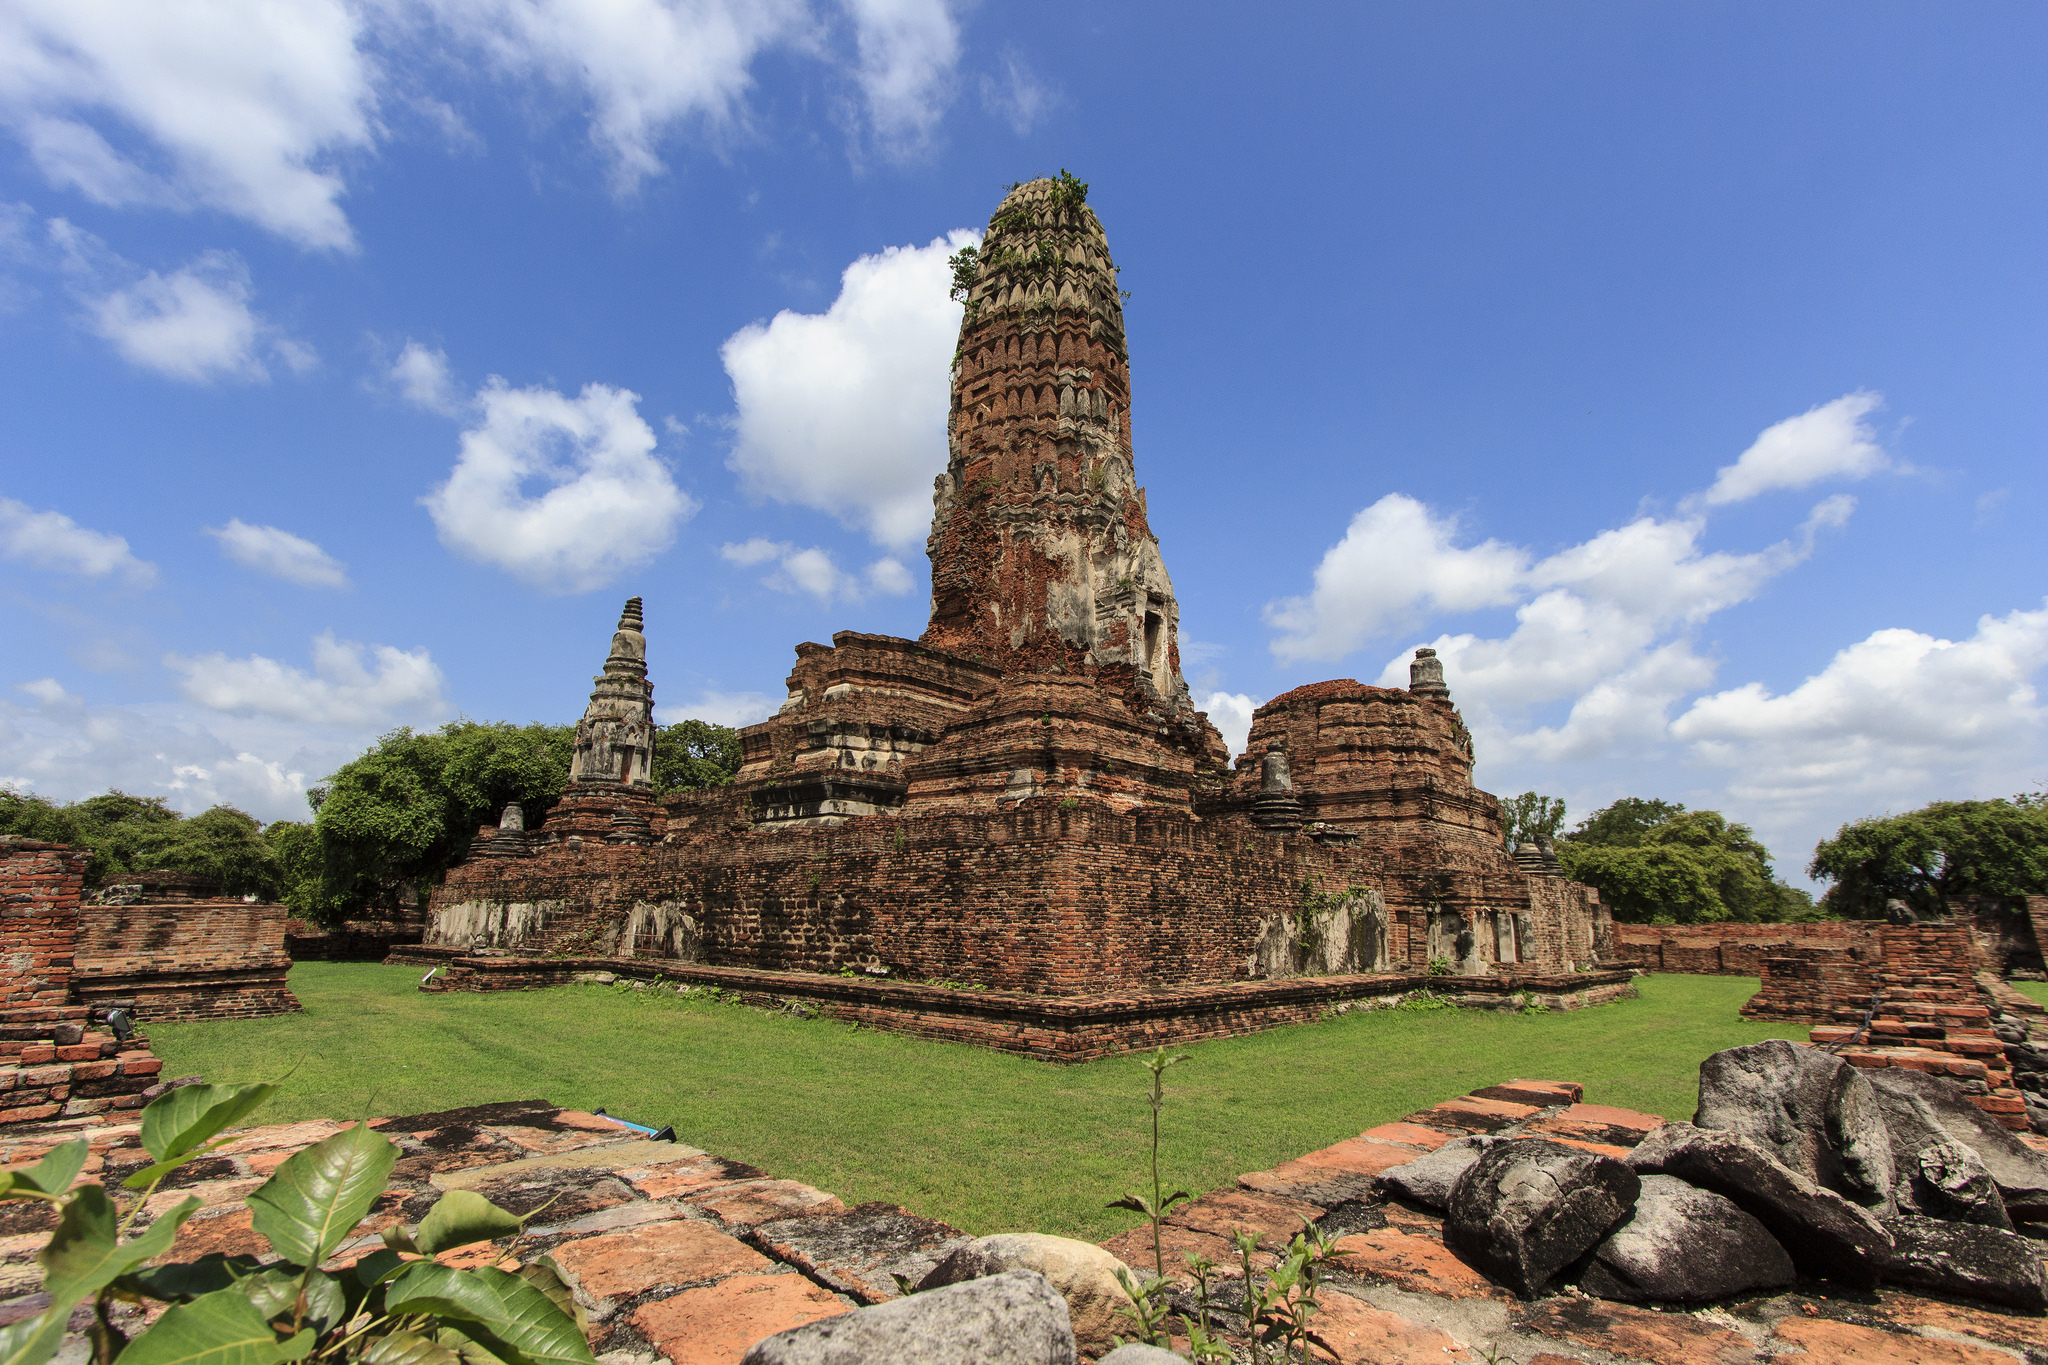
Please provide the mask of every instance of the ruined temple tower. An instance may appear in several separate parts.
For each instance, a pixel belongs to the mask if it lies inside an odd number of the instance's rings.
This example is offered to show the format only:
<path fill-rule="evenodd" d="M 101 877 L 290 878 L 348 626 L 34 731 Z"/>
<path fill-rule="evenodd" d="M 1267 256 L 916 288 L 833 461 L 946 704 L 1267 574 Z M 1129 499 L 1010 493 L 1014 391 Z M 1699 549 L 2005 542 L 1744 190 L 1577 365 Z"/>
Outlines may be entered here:
<path fill-rule="evenodd" d="M 579 729 L 571 782 L 535 835 L 506 825 L 438 890 L 428 949 L 449 958 L 485 944 L 521 955 L 518 980 L 537 980 L 584 959 L 771 971 L 775 993 L 847 993 L 846 977 L 953 982 L 1100 1004 L 1056 1014 L 1026 1003 L 894 1004 L 877 996 L 864 1020 L 1031 1050 L 1135 1037 L 1209 1036 L 1298 1017 L 1293 996 L 1162 997 L 1160 1034 L 1120 991 L 1245 986 L 1269 977 L 1342 976 L 1357 998 L 1455 974 L 1474 999 L 1495 999 L 1529 974 L 1554 974 L 1560 997 L 1627 985 L 1588 974 L 1605 940 L 1596 896 L 1547 867 L 1521 868 L 1502 846 L 1500 803 L 1472 784 L 1473 746 L 1438 657 L 1419 650 L 1407 689 L 1336 679 L 1299 686 L 1256 709 L 1246 752 L 1234 761 L 1180 673 L 1179 606 L 1134 464 L 1130 374 L 1115 265 L 1083 185 L 1064 176 L 1016 185 L 997 207 L 979 252 L 955 276 L 965 307 L 953 368 L 946 463 L 934 486 L 930 623 L 917 640 L 849 631 L 799 646 L 778 714 L 741 730 L 742 764 L 730 785 L 651 797 L 651 700 L 637 598 L 629 604 Z M 498 970 L 481 955 L 449 969 L 483 974 Z M 981 1020 L 942 1025 L 933 1010 Z"/>
<path fill-rule="evenodd" d="M 1177 601 L 1136 480 L 1131 434 L 1130 379 L 1117 274 L 1100 221 L 1084 202 L 1085 187 L 1063 180 L 1035 180 L 1014 188 L 995 212 L 975 263 L 954 365 L 947 470 L 937 479 L 931 536 L 932 614 L 923 642 L 992 663 L 1005 672 L 1085 675 L 1122 696 L 1134 713 L 1156 712 L 1186 726 L 1194 711 L 1179 666 Z"/>

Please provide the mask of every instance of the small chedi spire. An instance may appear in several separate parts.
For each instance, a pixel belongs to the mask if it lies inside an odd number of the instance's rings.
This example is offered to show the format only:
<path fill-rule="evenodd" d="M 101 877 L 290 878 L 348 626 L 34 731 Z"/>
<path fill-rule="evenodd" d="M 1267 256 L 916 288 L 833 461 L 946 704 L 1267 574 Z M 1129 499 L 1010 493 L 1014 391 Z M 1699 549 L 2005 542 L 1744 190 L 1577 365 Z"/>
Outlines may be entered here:
<path fill-rule="evenodd" d="M 594 689 L 577 730 L 569 780 L 572 786 L 605 785 L 652 791 L 651 765 L 653 752 L 652 685 L 646 678 L 646 640 L 642 628 L 642 602 L 638 596 L 626 602 L 601 674 L 594 679 Z"/>
<path fill-rule="evenodd" d="M 1442 664 L 1435 649 L 1428 647 L 1417 648 L 1410 666 L 1411 681 L 1408 690 L 1413 694 L 1445 701 L 1450 700 L 1450 692 L 1446 683 Z"/>

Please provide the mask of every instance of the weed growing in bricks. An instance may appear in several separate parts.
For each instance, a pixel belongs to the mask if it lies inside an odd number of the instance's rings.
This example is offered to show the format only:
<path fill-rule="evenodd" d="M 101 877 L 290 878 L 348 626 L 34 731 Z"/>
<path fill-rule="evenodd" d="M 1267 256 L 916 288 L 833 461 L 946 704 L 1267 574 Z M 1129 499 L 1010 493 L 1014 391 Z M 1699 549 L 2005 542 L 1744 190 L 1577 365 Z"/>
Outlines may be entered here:
<path fill-rule="evenodd" d="M 1168 1343 L 1159 1325 L 1165 1320 L 1166 1306 L 1163 1296 L 1165 1282 L 1161 1228 L 1168 1213 L 1179 1203 L 1193 1198 L 1186 1189 L 1164 1194 L 1159 1167 L 1160 1113 L 1163 1101 L 1163 1073 L 1173 1065 L 1188 1060 L 1186 1053 L 1169 1057 L 1163 1046 L 1139 1061 L 1150 1073 L 1151 1144 L 1150 1151 L 1151 1195 L 1128 1195 L 1106 1207 L 1126 1209 L 1144 1214 L 1151 1225 L 1155 1258 L 1153 1279 L 1144 1285 L 1134 1284 L 1127 1272 L 1118 1271 L 1118 1278 L 1132 1302 L 1131 1312 L 1141 1332 L 1139 1340 L 1164 1347 Z"/>

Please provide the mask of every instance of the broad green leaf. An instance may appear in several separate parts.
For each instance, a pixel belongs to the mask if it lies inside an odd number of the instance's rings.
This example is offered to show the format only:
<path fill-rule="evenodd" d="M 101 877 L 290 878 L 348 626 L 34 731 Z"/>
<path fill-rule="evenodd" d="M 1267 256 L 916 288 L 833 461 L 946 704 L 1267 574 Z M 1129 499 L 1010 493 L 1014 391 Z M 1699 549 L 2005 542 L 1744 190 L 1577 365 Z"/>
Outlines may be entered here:
<path fill-rule="evenodd" d="M 261 1269 L 261 1263 L 251 1255 L 229 1256 L 215 1251 L 192 1262 L 178 1262 L 138 1271 L 127 1279 L 139 1293 L 162 1300 L 187 1300 L 225 1288 Z"/>
<path fill-rule="evenodd" d="M 0 1328 L 0 1365 L 44 1365 L 55 1353 L 62 1341 L 74 1305 L 54 1306 L 43 1313 Z"/>
<path fill-rule="evenodd" d="M 513 1358 L 509 1352 L 505 1358 L 495 1354 L 480 1341 L 445 1323 L 434 1334 L 438 1343 L 457 1353 L 459 1360 L 465 1365 L 507 1365 Z"/>
<path fill-rule="evenodd" d="M 582 1329 L 539 1288 L 519 1275 L 489 1268 L 467 1272 L 496 1290 L 508 1311 L 505 1323 L 491 1325 L 491 1334 L 499 1342 L 513 1347 L 523 1359 L 535 1365 L 595 1365 Z"/>
<path fill-rule="evenodd" d="M 7 1173 L 8 1179 L 5 1186 L 0 1188 L 0 1198 L 33 1198 L 54 1199 L 66 1193 L 83 1168 L 89 1156 L 89 1146 L 85 1139 L 76 1139 L 52 1149 L 35 1166 Z"/>
<path fill-rule="evenodd" d="M 240 1281 L 235 1287 L 269 1319 L 290 1319 L 295 1316 L 302 1278 L 305 1282 L 306 1305 L 300 1325 L 321 1334 L 344 1319 L 348 1312 L 348 1305 L 338 1280 L 316 1269 L 309 1274 L 300 1268 L 280 1265 L 265 1269 Z"/>
<path fill-rule="evenodd" d="M 45 1274 L 45 1288 L 52 1298 L 52 1309 L 62 1306 L 65 1312 L 131 1270 L 168 1251 L 180 1226 L 203 1202 L 195 1196 L 163 1214 L 141 1235 L 123 1244 L 116 1241 L 116 1210 L 102 1186 L 86 1185 L 66 1204 L 57 1230 L 38 1257 Z"/>
<path fill-rule="evenodd" d="M 182 1154 L 153 1164 L 132 1173 L 123 1180 L 124 1188 L 142 1189 L 172 1172 L 211 1153 L 235 1139 L 231 1137 L 219 1137 Z"/>
<path fill-rule="evenodd" d="M 269 1084 L 252 1084 L 239 1086 L 197 1085 L 176 1088 L 155 1099 L 143 1112 L 140 1137 L 145 1148 L 158 1163 L 185 1155 L 257 1108 L 273 1094 L 277 1087 Z"/>
<path fill-rule="evenodd" d="M 421 1254 L 421 1249 L 402 1225 L 395 1225 L 382 1231 L 381 1238 L 387 1248 L 394 1252 Z"/>
<path fill-rule="evenodd" d="M 358 1259 L 352 1269 L 359 1283 L 368 1288 L 390 1278 L 393 1273 L 410 1262 L 406 1261 L 393 1250 L 387 1248 L 374 1251 Z"/>
<path fill-rule="evenodd" d="M 396 1332 L 372 1341 L 361 1357 L 366 1365 L 457 1365 L 459 1358 L 456 1352 L 421 1335 L 411 1332 Z"/>
<path fill-rule="evenodd" d="M 301 1332 L 287 1340 L 280 1340 L 259 1308 L 233 1287 L 169 1308 L 157 1322 L 127 1345 L 119 1358 L 131 1365 L 276 1365 L 308 1354 L 316 1341 L 313 1332 Z"/>
<path fill-rule="evenodd" d="M 588 1323 L 586 1314 L 561 1274 L 558 1267 L 551 1256 L 542 1256 L 537 1260 L 521 1267 L 513 1273 L 539 1290 L 581 1329 L 587 1329 Z"/>
<path fill-rule="evenodd" d="M 432 1255 L 451 1249 L 518 1233 L 523 1228 L 523 1220 L 497 1207 L 481 1195 L 469 1190 L 454 1190 L 442 1196 L 419 1225 L 413 1238 L 419 1251 Z"/>
<path fill-rule="evenodd" d="M 593 1359 L 580 1329 L 542 1291 L 516 1275 L 492 1269 L 461 1272 L 432 1262 L 411 1262 L 387 1290 L 386 1311 L 394 1315 L 428 1313 L 462 1322 L 462 1331 L 509 1365 L 592 1365 Z"/>
<path fill-rule="evenodd" d="M 340 1245 L 377 1199 L 398 1156 L 398 1148 L 382 1134 L 359 1123 L 289 1157 L 263 1186 L 247 1197 L 255 1230 L 267 1237 L 276 1253 L 300 1265 L 316 1265 Z"/>

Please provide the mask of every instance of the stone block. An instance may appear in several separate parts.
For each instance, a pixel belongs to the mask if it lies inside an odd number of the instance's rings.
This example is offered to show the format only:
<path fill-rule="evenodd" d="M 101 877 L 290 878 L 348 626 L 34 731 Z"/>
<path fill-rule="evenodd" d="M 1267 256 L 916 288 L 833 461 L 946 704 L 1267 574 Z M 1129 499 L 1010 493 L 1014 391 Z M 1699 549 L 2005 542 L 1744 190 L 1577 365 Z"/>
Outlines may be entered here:
<path fill-rule="evenodd" d="M 1475 1359 L 1457 1339 L 1444 1332 L 1390 1311 L 1377 1308 L 1332 1287 L 1318 1297 L 1318 1312 L 1311 1321 L 1318 1337 L 1323 1341 L 1337 1365 L 1462 1365 Z"/>
<path fill-rule="evenodd" d="M 845 1212 L 778 1220 L 759 1224 L 747 1235 L 750 1242 L 836 1291 L 870 1304 L 898 1297 L 896 1274 L 917 1285 L 953 1252 L 973 1241 L 966 1233 L 938 1221 L 916 1217 L 898 1206 L 873 1202 Z"/>
<path fill-rule="evenodd" d="M 1361 1279 L 1388 1284 L 1407 1291 L 1458 1299 L 1474 1297 L 1507 1298 L 1507 1294 L 1432 1238 L 1390 1227 L 1340 1238 L 1334 1243 L 1342 1270 Z"/>
<path fill-rule="evenodd" d="M 1075 1365 L 1077 1354 L 1065 1304 L 1042 1275 L 1029 1271 L 1013 1271 L 925 1292 L 799 1327 L 758 1343 L 743 1359 L 742 1365 L 874 1365 L 900 1361 L 907 1365 Z"/>
<path fill-rule="evenodd" d="M 719 1281 L 733 1275 L 769 1273 L 775 1267 L 765 1256 L 705 1223 L 673 1219 L 565 1243 L 552 1250 L 552 1258 L 594 1319 L 607 1320 L 616 1310 L 618 1301 L 662 1287 L 680 1288 Z"/>
<path fill-rule="evenodd" d="M 727 1226 L 747 1227 L 788 1218 L 845 1213 L 845 1206 L 836 1196 L 795 1181 L 764 1179 L 716 1186 L 684 1198 L 685 1203 L 714 1214 Z"/>
<path fill-rule="evenodd" d="M 689 1290 L 642 1306 L 632 1313 L 631 1322 L 671 1365 L 733 1365 L 758 1341 L 793 1328 L 851 1311 L 851 1305 L 796 1273 L 734 1276 L 711 1286 Z"/>
<path fill-rule="evenodd" d="M 72 1081 L 77 1082 L 94 1081 L 114 1076 L 118 1068 L 118 1062 L 109 1060 L 105 1061 L 95 1060 L 78 1064 L 72 1071 Z"/>

